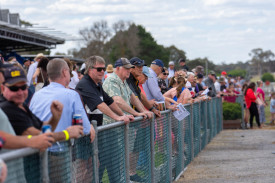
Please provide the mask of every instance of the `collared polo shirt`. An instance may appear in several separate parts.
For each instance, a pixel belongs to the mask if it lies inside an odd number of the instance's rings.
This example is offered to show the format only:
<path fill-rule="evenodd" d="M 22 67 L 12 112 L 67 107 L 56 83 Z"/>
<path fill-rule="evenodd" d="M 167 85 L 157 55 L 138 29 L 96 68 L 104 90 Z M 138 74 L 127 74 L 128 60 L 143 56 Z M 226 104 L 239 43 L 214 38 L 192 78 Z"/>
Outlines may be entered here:
<path fill-rule="evenodd" d="M 99 105 L 103 102 L 107 103 L 106 104 L 106 105 L 110 105 L 114 102 L 112 98 L 108 96 L 108 95 L 103 89 L 101 84 L 100 83 L 96 84 L 90 77 L 90 76 L 86 74 L 80 81 L 76 86 L 76 90 L 78 91 L 82 98 L 87 112 L 89 116 L 89 120 L 96 120 L 97 122 L 97 126 L 101 126 L 103 122 L 103 113 L 96 107 Z"/>
<path fill-rule="evenodd" d="M 17 136 L 18 135 L 22 135 L 22 133 L 28 129 L 28 128 L 33 127 L 39 130 L 41 130 L 41 129 L 43 123 L 37 116 L 33 114 L 25 104 L 23 104 L 23 108 L 24 107 L 26 111 L 25 111 L 12 102 L 7 100 L 2 96 L 1 95 L 0 102 L 0 106 L 1 108 L 7 116 Z"/>
<path fill-rule="evenodd" d="M 130 98 L 132 93 L 133 93 L 131 89 L 129 87 L 126 81 L 122 81 L 116 73 L 113 73 L 104 81 L 103 86 L 104 91 L 111 97 L 118 96 L 122 97 L 122 98 L 130 107 Z M 106 115 L 104 115 L 103 118 L 103 124 L 108 124 L 116 121 Z"/>

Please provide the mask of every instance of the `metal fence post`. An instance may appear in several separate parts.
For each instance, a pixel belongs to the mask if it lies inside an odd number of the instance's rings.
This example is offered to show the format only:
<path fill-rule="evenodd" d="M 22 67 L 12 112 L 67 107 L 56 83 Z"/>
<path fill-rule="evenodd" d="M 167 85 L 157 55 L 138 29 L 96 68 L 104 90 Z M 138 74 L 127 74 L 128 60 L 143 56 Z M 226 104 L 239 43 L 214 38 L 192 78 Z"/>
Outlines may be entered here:
<path fill-rule="evenodd" d="M 194 139 L 193 134 L 194 136 L 193 129 L 194 131 L 193 116 L 193 106 L 191 103 L 190 108 L 190 124 L 191 138 L 191 160 L 195 159 L 194 158 Z"/>
<path fill-rule="evenodd" d="M 41 163 L 42 169 L 42 178 L 43 176 L 42 181 L 44 183 L 48 183 L 50 182 L 49 178 L 48 163 L 48 152 L 46 149 L 46 151 L 42 153 L 42 165 Z"/>
<path fill-rule="evenodd" d="M 199 128 L 199 151 L 200 153 L 202 148 L 200 147 L 202 146 L 201 139 L 201 128 L 202 128 L 201 124 L 202 126 L 201 121 L 201 103 L 202 103 L 200 100 L 199 105 L 199 111 L 198 109 L 199 115 L 198 113 L 199 117 L 199 125 L 200 123 Z"/>
<path fill-rule="evenodd" d="M 98 164 L 99 166 L 98 157 L 98 136 L 97 121 L 93 120 L 91 121 L 93 122 L 91 122 L 94 127 L 95 131 L 95 138 L 93 144 L 92 144 L 94 152 L 93 153 L 93 161 L 94 177 L 95 183 L 99 183 L 99 171 L 98 166 L 99 168 Z"/>
<path fill-rule="evenodd" d="M 130 177 L 129 175 L 130 171 L 129 173 L 130 168 L 130 164 L 129 151 L 129 123 L 125 125 L 124 133 L 125 145 L 125 165 L 126 181 L 127 183 L 130 182 Z"/>
<path fill-rule="evenodd" d="M 169 144 L 168 142 L 169 150 L 169 161 L 168 165 L 169 169 L 169 179 L 171 183 L 172 181 L 172 164 L 173 160 L 172 153 L 172 134 L 171 136 L 172 132 L 171 119 L 171 113 L 171 112 L 167 114 L 169 114 L 168 129 L 168 140 Z"/>
<path fill-rule="evenodd" d="M 242 117 L 242 129 L 245 129 L 244 114 L 244 110 L 243 97 L 245 96 L 241 95 L 239 97 L 241 96 L 241 102 L 239 103 L 241 103 Z"/>
<path fill-rule="evenodd" d="M 154 136 L 154 131 L 155 115 L 153 115 L 153 116 L 150 126 L 151 124 L 150 134 L 150 138 L 151 154 L 151 183 L 154 183 L 155 181 L 155 151 Z"/>

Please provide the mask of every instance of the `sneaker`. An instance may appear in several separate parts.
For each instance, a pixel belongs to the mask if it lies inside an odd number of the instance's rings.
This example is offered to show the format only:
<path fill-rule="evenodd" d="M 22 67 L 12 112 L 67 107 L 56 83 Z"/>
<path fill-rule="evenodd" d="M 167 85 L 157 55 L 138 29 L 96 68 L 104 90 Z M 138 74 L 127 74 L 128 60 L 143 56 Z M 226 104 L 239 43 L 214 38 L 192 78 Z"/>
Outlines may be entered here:
<path fill-rule="evenodd" d="M 135 175 L 130 176 L 130 180 L 136 182 L 145 182 L 145 180 L 138 175 L 137 174 L 133 174 Z"/>

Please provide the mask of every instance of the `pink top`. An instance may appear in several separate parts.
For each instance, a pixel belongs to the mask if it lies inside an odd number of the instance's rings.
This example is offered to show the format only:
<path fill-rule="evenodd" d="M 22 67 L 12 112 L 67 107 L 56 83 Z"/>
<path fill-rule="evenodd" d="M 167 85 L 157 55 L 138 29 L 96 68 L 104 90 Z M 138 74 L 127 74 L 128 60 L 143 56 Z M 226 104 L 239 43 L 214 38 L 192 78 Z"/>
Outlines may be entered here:
<path fill-rule="evenodd" d="M 180 96 L 177 101 L 179 103 L 183 103 L 185 99 L 188 99 L 192 97 L 191 93 L 190 92 L 187 88 L 185 88 L 180 95 Z M 169 90 L 165 93 L 162 95 L 169 98 L 172 98 L 173 99 L 176 95 L 177 94 L 176 87 L 173 88 Z"/>
<path fill-rule="evenodd" d="M 260 93 L 262 95 L 264 102 L 265 100 L 265 95 L 264 91 L 260 88 L 259 89 L 258 87 L 256 92 Z M 259 94 L 258 97 L 259 99 Z"/>

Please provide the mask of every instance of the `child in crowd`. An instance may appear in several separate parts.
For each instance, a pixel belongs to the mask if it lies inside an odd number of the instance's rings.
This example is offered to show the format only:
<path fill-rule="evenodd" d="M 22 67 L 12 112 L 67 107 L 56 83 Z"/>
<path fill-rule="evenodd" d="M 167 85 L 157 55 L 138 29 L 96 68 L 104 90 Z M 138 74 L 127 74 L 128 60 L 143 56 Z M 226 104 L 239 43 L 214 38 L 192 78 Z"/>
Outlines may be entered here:
<path fill-rule="evenodd" d="M 271 116 L 271 120 L 270 124 L 273 125 L 274 125 L 275 117 L 275 92 L 271 93 L 271 95 L 270 108 Z"/>

